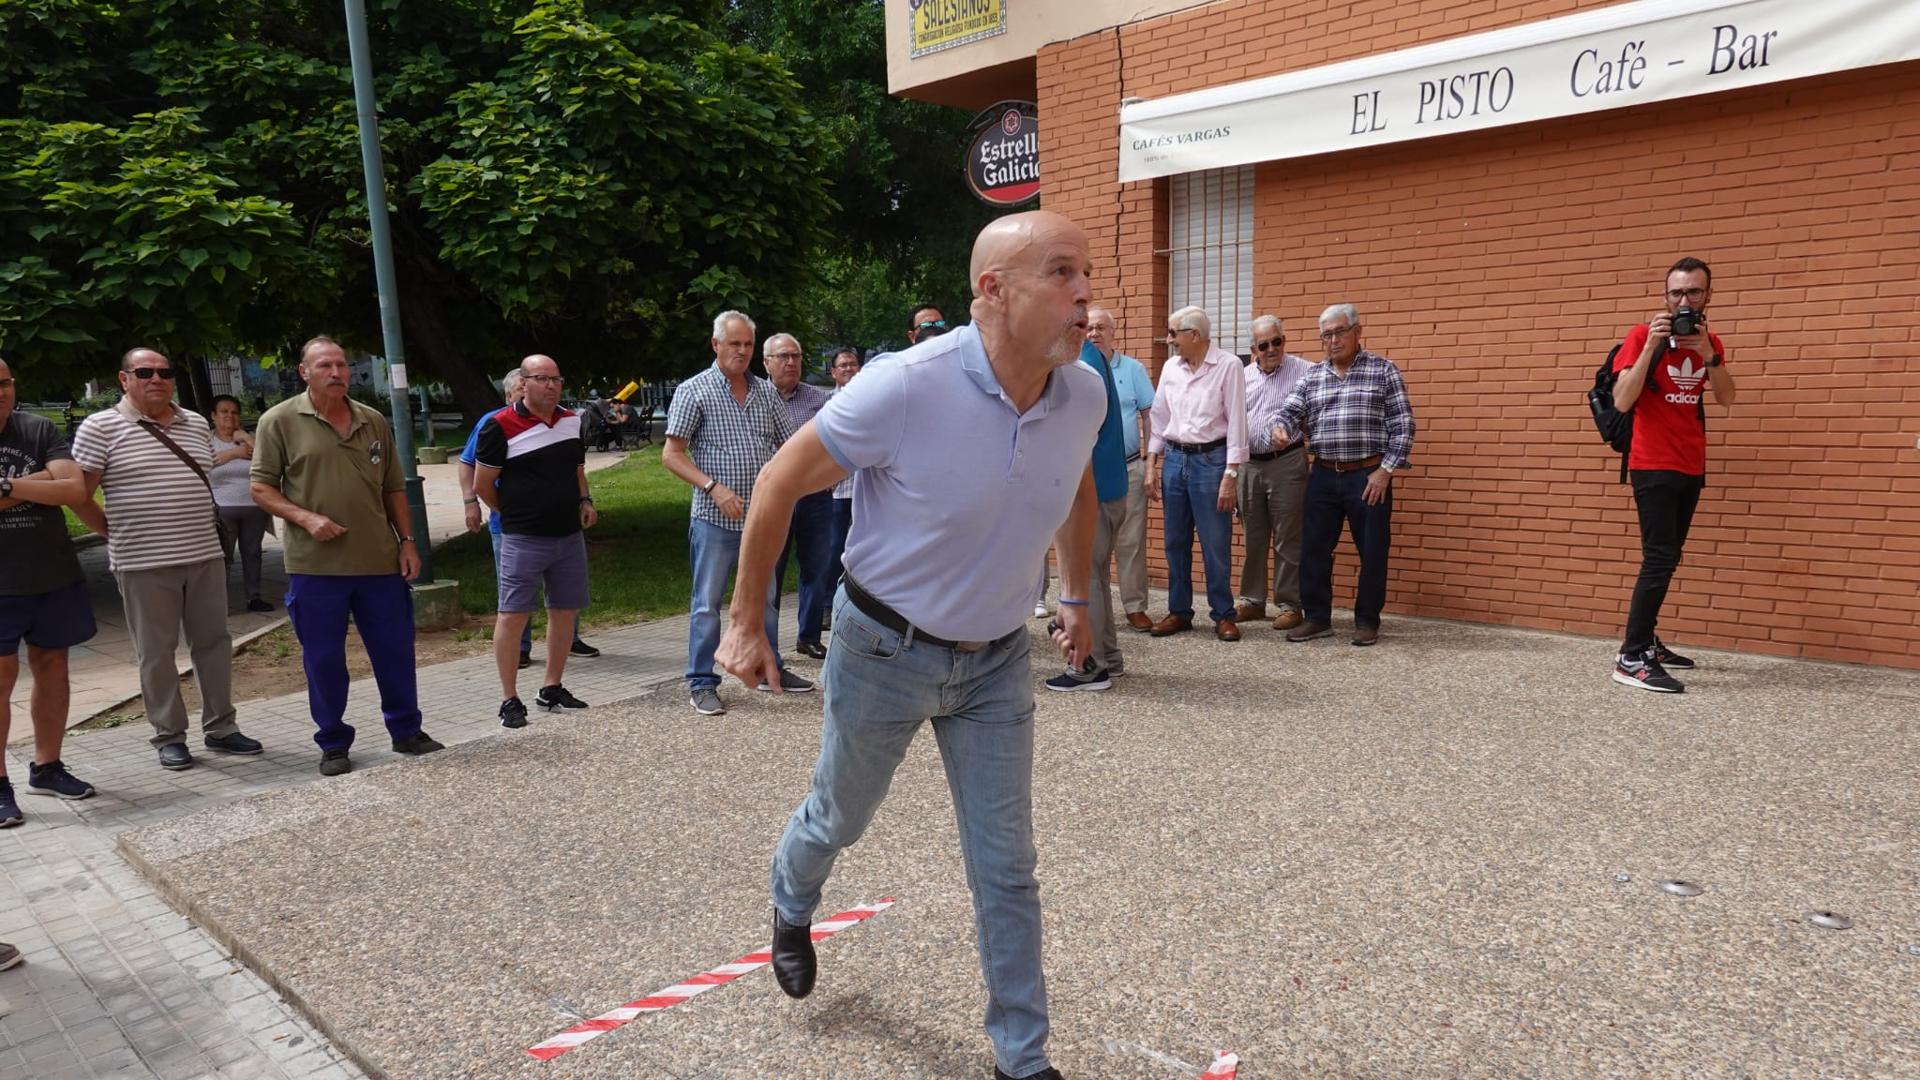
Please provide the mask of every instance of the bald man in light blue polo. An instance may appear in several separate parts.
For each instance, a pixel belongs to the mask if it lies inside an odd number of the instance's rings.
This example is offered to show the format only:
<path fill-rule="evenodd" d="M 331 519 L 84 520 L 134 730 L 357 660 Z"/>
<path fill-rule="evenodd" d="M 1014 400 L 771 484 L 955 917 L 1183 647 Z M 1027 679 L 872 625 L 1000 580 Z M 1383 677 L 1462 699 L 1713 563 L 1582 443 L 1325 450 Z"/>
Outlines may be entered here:
<path fill-rule="evenodd" d="M 1058 214 L 1036 212 L 999 218 L 980 233 L 972 255 L 972 324 L 872 362 L 776 455 L 760 474 L 748 516 L 729 627 L 717 658 L 729 671 L 754 683 L 778 668 L 761 625 L 770 573 L 797 499 L 854 474 L 854 519 L 825 667 L 822 745 L 810 794 L 791 817 L 773 860 L 774 972 L 782 991 L 798 999 L 812 990 L 817 965 L 808 929 L 836 855 L 862 836 L 920 725 L 931 719 L 955 803 L 989 1002 L 986 1021 L 998 1080 L 1060 1080 L 1045 1054 L 1048 1025 L 1031 802 L 1034 706 L 1026 620 L 1032 599 L 1031 573 L 1051 543 L 1063 553 L 1056 644 L 1076 668 L 1093 650 L 1086 603 L 1098 498 L 1088 461 L 1108 404 L 1103 379 L 1078 361 L 1087 323 L 1089 257 L 1083 232 Z"/>

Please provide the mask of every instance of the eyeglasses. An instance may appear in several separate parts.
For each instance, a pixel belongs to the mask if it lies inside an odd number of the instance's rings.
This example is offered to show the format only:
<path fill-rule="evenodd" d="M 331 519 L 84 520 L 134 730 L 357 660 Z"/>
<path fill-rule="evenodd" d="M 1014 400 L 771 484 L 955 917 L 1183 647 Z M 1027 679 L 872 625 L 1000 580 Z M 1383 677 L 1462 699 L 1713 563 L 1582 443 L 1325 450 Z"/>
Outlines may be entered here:
<path fill-rule="evenodd" d="M 801 354 L 797 352 L 784 352 L 777 354 L 767 354 L 767 360 L 791 361 L 800 359 Z"/>
<path fill-rule="evenodd" d="M 915 329 L 919 331 L 924 331 L 929 329 L 944 330 L 947 328 L 947 324 L 943 319 L 923 322 L 918 324 Z"/>
<path fill-rule="evenodd" d="M 143 381 L 155 378 L 166 381 L 172 381 L 176 376 L 173 368 L 136 367 L 138 368 L 128 369 L 127 373 L 137 380 Z"/>
<path fill-rule="evenodd" d="M 1322 330 L 1317 337 L 1324 342 L 1330 342 L 1335 341 L 1358 327 L 1351 325 L 1333 330 Z"/>
<path fill-rule="evenodd" d="M 1183 328 L 1171 329 L 1167 331 L 1166 337 L 1171 338 L 1176 337 L 1181 334 L 1194 332 L 1194 328 Z"/>
<path fill-rule="evenodd" d="M 1696 302 L 1704 299 L 1708 292 L 1707 288 L 1696 287 L 1683 289 L 1668 289 L 1665 294 L 1668 299 L 1674 301 L 1691 301 Z"/>
<path fill-rule="evenodd" d="M 0 390 L 5 390 L 13 388 L 16 384 L 16 380 L 12 378 L 0 379 Z"/>
<path fill-rule="evenodd" d="M 564 381 L 563 377 L 555 375 L 533 374 L 522 375 L 523 381 L 528 381 L 554 385 L 562 385 Z"/>
<path fill-rule="evenodd" d="M 1254 343 L 1254 348 L 1262 351 L 1281 348 L 1285 342 L 1285 337 L 1264 341 L 1259 341 Z"/>

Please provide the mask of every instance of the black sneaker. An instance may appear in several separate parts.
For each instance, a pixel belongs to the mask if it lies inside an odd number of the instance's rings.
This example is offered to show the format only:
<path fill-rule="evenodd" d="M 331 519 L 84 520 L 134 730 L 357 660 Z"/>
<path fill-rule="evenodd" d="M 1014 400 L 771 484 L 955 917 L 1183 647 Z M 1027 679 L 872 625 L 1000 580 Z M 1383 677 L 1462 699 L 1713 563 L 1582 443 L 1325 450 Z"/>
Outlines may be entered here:
<path fill-rule="evenodd" d="M 1062 692 L 1093 691 L 1104 691 L 1112 686 L 1111 677 L 1106 670 L 1097 670 L 1084 676 L 1071 670 L 1044 681 L 1044 685 L 1050 690 Z"/>
<path fill-rule="evenodd" d="M 21 824 L 24 817 L 17 804 L 11 782 L 4 776 L 0 776 L 0 828 L 8 828 Z"/>
<path fill-rule="evenodd" d="M 44 764 L 31 764 L 27 789 L 31 793 L 59 796 L 63 799 L 76 800 L 88 798 L 95 794 L 94 786 L 77 779 L 68 771 L 62 762 L 57 759 Z"/>
<path fill-rule="evenodd" d="M 398 753 L 416 756 L 443 750 L 444 746 L 422 731 L 406 739 L 393 742 L 392 749 Z"/>
<path fill-rule="evenodd" d="M 1685 669 L 1692 669 L 1696 666 L 1693 660 L 1671 651 L 1656 636 L 1653 648 L 1654 657 L 1662 667 Z"/>
<path fill-rule="evenodd" d="M 272 603 L 258 597 L 251 598 L 247 605 L 247 610 L 258 613 L 272 612 L 276 608 Z"/>
<path fill-rule="evenodd" d="M 261 743 L 236 731 L 227 735 L 215 737 L 211 736 L 203 738 L 204 745 L 207 749 L 223 753 L 238 755 L 256 755 L 262 753 L 263 747 Z"/>
<path fill-rule="evenodd" d="M 1650 648 L 1636 657 L 1623 653 L 1618 655 L 1612 677 L 1614 681 L 1640 689 L 1665 693 L 1679 693 L 1684 691 L 1684 685 L 1677 679 L 1667 673 L 1655 655 L 1656 649 Z"/>
<path fill-rule="evenodd" d="M 498 713 L 502 726 L 511 729 L 526 727 L 528 712 L 523 702 L 516 696 L 505 700 L 501 703 Z"/>
<path fill-rule="evenodd" d="M 572 643 L 569 650 L 569 654 L 574 657 L 593 658 L 600 656 L 602 652 L 597 648 L 588 644 L 581 640 L 576 638 Z"/>
<path fill-rule="evenodd" d="M 563 709 L 583 709 L 588 707 L 587 703 L 574 696 L 560 683 L 541 688 L 536 697 L 536 705 L 549 711 Z"/>
<path fill-rule="evenodd" d="M 334 776 L 346 774 L 351 771 L 351 763 L 348 749 L 330 749 L 324 750 L 319 766 L 319 773 L 324 776 Z"/>
<path fill-rule="evenodd" d="M 780 675 L 780 682 L 781 690 L 786 693 L 809 693 L 815 689 L 815 683 L 782 668 Z M 771 688 L 766 682 L 762 682 L 755 688 L 763 692 L 771 692 Z"/>
<path fill-rule="evenodd" d="M 1031 1074 L 1018 1080 L 1064 1080 L 1062 1074 L 1056 1069 L 1050 1067 L 1037 1073 Z M 1001 1070 L 996 1066 L 994 1072 L 995 1080 L 1017 1080 Z"/>

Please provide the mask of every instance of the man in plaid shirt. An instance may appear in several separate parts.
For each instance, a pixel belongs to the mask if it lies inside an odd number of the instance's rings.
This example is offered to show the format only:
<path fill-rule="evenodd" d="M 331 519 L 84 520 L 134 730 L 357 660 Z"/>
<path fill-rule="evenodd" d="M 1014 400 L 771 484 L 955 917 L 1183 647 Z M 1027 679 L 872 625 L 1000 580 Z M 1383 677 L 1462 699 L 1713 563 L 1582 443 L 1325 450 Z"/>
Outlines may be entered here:
<path fill-rule="evenodd" d="M 1361 563 L 1354 613 L 1354 646 L 1376 644 L 1386 587 L 1390 538 L 1392 473 L 1408 465 L 1416 427 L 1399 368 L 1386 358 L 1361 348 L 1361 317 L 1352 303 L 1330 305 L 1318 319 L 1326 361 L 1301 378 L 1275 419 L 1271 445 L 1282 448 L 1298 437 L 1310 438 L 1314 461 L 1306 491 L 1299 587 L 1306 621 L 1286 634 L 1288 641 L 1303 641 L 1331 634 L 1332 561 L 1344 521 L 1350 526 Z"/>
<path fill-rule="evenodd" d="M 770 381 L 749 374 L 757 330 L 750 318 L 736 310 L 717 315 L 713 327 L 714 365 L 678 386 L 670 406 L 662 462 L 669 471 L 694 487 L 689 535 L 693 574 L 687 679 L 691 706 L 705 716 L 726 712 L 717 692 L 720 680 L 713 665 L 721 634 L 719 611 L 728 581 L 736 569 L 747 508 L 759 470 L 797 430 L 787 407 Z M 777 589 L 768 596 L 765 625 L 769 645 L 777 656 Z M 781 668 L 781 689 L 790 692 L 811 692 L 814 684 Z"/>

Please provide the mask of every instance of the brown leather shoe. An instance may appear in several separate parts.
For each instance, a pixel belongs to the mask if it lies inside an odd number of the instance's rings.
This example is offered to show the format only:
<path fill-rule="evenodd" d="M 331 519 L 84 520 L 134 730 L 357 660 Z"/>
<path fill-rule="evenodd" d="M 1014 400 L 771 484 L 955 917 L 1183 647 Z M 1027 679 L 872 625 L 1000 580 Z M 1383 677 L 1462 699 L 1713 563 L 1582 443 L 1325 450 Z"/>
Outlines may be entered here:
<path fill-rule="evenodd" d="M 1154 637 L 1163 637 L 1192 630 L 1192 621 L 1190 617 L 1185 617 L 1169 614 L 1151 627 L 1150 634 Z"/>
<path fill-rule="evenodd" d="M 1356 626 L 1351 642 L 1355 646 L 1370 646 L 1376 644 L 1379 638 L 1379 626 Z"/>
<path fill-rule="evenodd" d="M 1301 642 L 1331 634 L 1332 630 L 1331 624 L 1324 622 L 1304 622 L 1299 626 L 1285 634 L 1286 640 L 1290 642 Z"/>
<path fill-rule="evenodd" d="M 1284 607 L 1272 622 L 1273 629 L 1283 631 L 1293 629 L 1301 624 L 1304 617 L 1298 610 Z"/>
<path fill-rule="evenodd" d="M 1247 622 L 1259 620 L 1264 618 L 1265 606 L 1261 605 L 1244 603 L 1237 605 L 1233 617 L 1234 622 Z"/>
<path fill-rule="evenodd" d="M 1129 612 L 1126 617 L 1127 624 L 1134 630 L 1140 632 L 1150 632 L 1153 628 L 1153 621 L 1143 612 Z"/>
<path fill-rule="evenodd" d="M 1233 619 L 1222 619 L 1215 622 L 1214 627 L 1216 638 L 1226 642 L 1235 642 L 1241 640 L 1241 634 Z"/>

